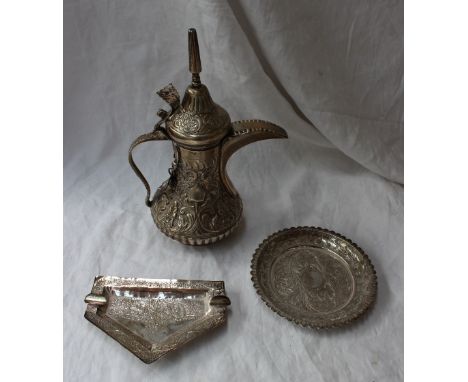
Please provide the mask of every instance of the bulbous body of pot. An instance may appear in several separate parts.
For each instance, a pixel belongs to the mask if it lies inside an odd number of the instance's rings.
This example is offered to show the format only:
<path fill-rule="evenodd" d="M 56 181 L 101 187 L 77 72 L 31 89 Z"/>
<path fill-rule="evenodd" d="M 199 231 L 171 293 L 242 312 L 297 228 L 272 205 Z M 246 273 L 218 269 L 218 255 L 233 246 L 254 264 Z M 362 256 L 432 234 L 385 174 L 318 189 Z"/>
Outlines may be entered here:
<path fill-rule="evenodd" d="M 204 150 L 191 150 L 174 144 L 175 158 L 170 177 L 156 192 L 151 205 L 151 212 L 156 225 L 164 234 L 185 244 L 198 245 L 213 243 L 227 236 L 238 226 L 242 213 L 242 201 L 233 188 L 226 185 L 227 177 L 221 159 L 221 150 L 220 146 Z"/>

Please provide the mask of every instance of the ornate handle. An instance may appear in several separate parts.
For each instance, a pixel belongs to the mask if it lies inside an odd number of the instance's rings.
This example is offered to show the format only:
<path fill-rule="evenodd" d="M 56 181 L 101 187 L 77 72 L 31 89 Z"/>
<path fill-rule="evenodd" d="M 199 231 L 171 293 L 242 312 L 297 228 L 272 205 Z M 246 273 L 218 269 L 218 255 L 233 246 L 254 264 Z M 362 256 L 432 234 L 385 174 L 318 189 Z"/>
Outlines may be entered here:
<path fill-rule="evenodd" d="M 131 166 L 134 171 L 144 185 L 147 191 L 147 194 L 145 200 L 145 204 L 149 207 L 151 207 L 153 202 L 150 198 L 151 196 L 151 191 L 150 186 L 148 182 L 140 170 L 135 163 L 133 159 L 132 152 L 135 147 L 142 143 L 150 141 L 163 140 L 167 140 L 168 138 L 165 132 L 162 128 L 156 128 L 153 132 L 144 134 L 138 137 L 131 145 L 129 149 L 128 159 Z"/>
<path fill-rule="evenodd" d="M 180 102 L 180 97 L 178 92 L 172 84 L 171 83 L 156 93 L 171 106 L 171 113 L 161 109 L 156 113 L 161 119 L 155 126 L 153 132 L 141 135 L 130 146 L 128 157 L 129 162 L 132 168 L 144 185 L 147 191 L 147 195 L 145 199 L 145 204 L 149 207 L 151 207 L 153 202 L 150 198 L 151 194 L 150 185 L 140 170 L 136 165 L 133 159 L 132 152 L 135 147 L 142 143 L 150 141 L 161 140 L 170 140 L 165 130 L 161 125 L 165 123 L 168 118 L 179 108 Z"/>

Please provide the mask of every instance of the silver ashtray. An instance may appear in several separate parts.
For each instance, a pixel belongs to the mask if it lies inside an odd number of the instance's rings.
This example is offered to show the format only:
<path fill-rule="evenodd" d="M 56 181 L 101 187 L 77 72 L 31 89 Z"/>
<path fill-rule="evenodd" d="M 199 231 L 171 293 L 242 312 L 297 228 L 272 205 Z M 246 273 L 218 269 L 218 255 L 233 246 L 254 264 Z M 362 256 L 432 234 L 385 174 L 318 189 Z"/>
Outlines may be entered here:
<path fill-rule="evenodd" d="M 91 293 L 85 297 L 85 301 L 88 305 L 84 317 L 101 329 L 146 363 L 154 362 L 165 354 L 178 348 L 202 334 L 222 325 L 226 322 L 227 308 L 231 301 L 225 296 L 224 281 L 125 278 L 108 276 L 99 276 L 95 278 Z"/>

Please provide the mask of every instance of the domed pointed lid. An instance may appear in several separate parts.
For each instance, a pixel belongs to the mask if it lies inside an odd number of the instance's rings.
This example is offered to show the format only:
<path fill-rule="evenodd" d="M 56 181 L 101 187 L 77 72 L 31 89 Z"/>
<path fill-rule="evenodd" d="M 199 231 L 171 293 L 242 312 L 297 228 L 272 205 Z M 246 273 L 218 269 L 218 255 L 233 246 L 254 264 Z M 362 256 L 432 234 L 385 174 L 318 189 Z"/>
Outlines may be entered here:
<path fill-rule="evenodd" d="M 168 119 L 166 123 L 167 132 L 174 141 L 185 146 L 199 148 L 217 145 L 232 129 L 230 118 L 227 112 L 213 101 L 207 87 L 201 83 L 200 74 L 202 70 L 196 29 L 189 29 L 188 34 L 189 69 L 192 74 L 192 82 L 187 88 L 181 104 Z"/>

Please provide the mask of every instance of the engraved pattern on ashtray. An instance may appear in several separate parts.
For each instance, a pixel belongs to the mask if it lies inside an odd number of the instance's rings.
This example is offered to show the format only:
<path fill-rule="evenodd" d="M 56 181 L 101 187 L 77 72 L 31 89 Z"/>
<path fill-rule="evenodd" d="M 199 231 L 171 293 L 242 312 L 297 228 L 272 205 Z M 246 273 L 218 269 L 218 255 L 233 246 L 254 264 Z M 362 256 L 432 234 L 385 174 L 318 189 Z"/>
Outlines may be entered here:
<path fill-rule="evenodd" d="M 353 295 L 354 287 L 354 281 L 348 266 L 330 253 L 325 253 L 321 250 L 313 247 L 301 246 L 290 249 L 276 259 L 271 268 L 271 275 L 272 285 L 276 292 L 290 305 L 310 312 L 329 313 L 341 309 L 348 304 Z"/>
<path fill-rule="evenodd" d="M 109 302 L 106 314 L 110 316 L 115 316 L 122 320 L 127 320 L 138 323 L 147 327 L 152 328 L 164 326 L 168 326 L 171 324 L 183 322 L 195 319 L 204 315 L 206 310 L 205 297 L 201 292 L 191 294 L 162 291 L 154 292 L 142 292 L 111 289 L 109 293 Z"/>

